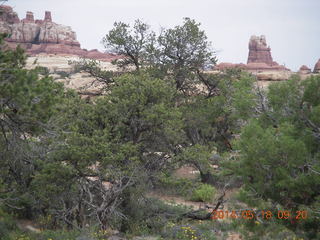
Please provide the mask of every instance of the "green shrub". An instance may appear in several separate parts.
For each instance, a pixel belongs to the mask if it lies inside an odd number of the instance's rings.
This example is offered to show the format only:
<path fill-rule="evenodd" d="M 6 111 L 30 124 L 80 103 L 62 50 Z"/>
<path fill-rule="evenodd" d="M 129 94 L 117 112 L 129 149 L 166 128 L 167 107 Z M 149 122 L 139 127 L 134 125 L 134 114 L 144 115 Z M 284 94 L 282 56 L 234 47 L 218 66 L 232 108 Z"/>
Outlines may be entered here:
<path fill-rule="evenodd" d="M 171 205 L 161 201 L 161 200 L 154 198 L 145 198 L 147 199 L 140 198 L 135 201 L 131 201 L 126 213 L 128 229 L 127 233 L 135 235 L 139 235 L 143 234 L 147 235 L 160 233 L 167 222 L 175 220 L 179 216 L 186 212 L 191 210 L 185 206 L 179 205 Z"/>
<path fill-rule="evenodd" d="M 41 66 L 37 66 L 35 69 L 38 73 L 44 75 L 44 76 L 48 76 L 50 72 L 50 70 L 46 67 Z"/>
<path fill-rule="evenodd" d="M 46 240 L 50 239 L 55 240 L 72 240 L 77 238 L 80 236 L 81 236 L 81 232 L 77 230 L 65 231 L 67 230 L 54 230 L 56 231 L 49 230 L 45 230 L 47 231 L 43 231 L 38 238 L 40 239 L 38 240 Z M 87 235 L 82 233 L 85 237 Z M 86 238 L 89 239 L 91 238 Z"/>
<path fill-rule="evenodd" d="M 3 240 L 78 240 L 82 239 L 93 240 L 97 240 L 100 238 L 94 238 L 86 237 L 90 234 L 85 232 L 81 232 L 77 230 L 66 230 L 61 229 L 59 230 L 44 230 L 40 233 L 31 232 L 27 231 L 15 231 L 10 233 L 10 236 L 9 236 Z"/>
<path fill-rule="evenodd" d="M 11 216 L 5 212 L 0 208 L 0 235 L 0 239 L 6 239 L 10 233 L 11 232 L 17 229 L 15 222 Z M 1 238 L 2 235 L 3 238 Z"/>
<path fill-rule="evenodd" d="M 161 239 L 172 240 L 216 240 L 215 235 L 215 234 L 212 230 L 212 228 L 208 227 L 204 229 L 199 229 L 198 226 L 193 225 L 195 224 L 180 224 L 168 223 L 165 228 L 165 229 L 166 230 L 161 233 L 162 237 Z"/>
<path fill-rule="evenodd" d="M 215 188 L 213 186 L 206 184 L 201 184 L 198 188 L 193 191 L 191 198 L 191 200 L 196 201 L 208 202 L 212 201 L 216 192 Z"/>
<path fill-rule="evenodd" d="M 178 195 L 183 197 L 187 197 L 191 195 L 193 190 L 193 189 L 197 188 L 200 182 L 200 181 L 193 180 L 185 178 L 175 178 L 174 176 L 166 174 L 163 174 L 160 178 L 159 184 L 157 187 L 163 190 L 168 194 Z"/>

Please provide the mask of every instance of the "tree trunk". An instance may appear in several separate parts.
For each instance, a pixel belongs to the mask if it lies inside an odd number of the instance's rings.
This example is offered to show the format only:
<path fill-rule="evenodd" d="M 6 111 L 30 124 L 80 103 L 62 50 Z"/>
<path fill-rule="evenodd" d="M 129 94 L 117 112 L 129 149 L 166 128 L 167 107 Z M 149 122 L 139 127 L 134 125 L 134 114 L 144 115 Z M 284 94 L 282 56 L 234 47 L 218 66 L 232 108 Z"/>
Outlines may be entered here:
<path fill-rule="evenodd" d="M 217 179 L 214 175 L 209 172 L 204 172 L 200 170 L 199 170 L 200 172 L 201 182 L 204 183 L 213 185 L 217 183 Z"/>

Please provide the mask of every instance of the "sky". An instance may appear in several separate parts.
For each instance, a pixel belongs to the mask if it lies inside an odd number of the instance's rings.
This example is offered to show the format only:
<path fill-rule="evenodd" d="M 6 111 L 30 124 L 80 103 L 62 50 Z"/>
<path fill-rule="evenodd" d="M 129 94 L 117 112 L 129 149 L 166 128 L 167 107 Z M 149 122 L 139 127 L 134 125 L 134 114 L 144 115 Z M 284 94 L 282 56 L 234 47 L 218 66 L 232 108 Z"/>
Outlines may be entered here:
<path fill-rule="evenodd" d="M 206 33 L 216 54 L 219 62 L 246 63 L 248 55 L 248 44 L 251 35 L 266 35 L 267 44 L 271 47 L 273 60 L 284 65 L 294 71 L 298 70 L 302 64 L 312 69 L 320 56 L 320 0 L 9 0 L 6 4 L 12 6 L 21 19 L 25 17 L 26 11 L 32 11 L 37 19 L 43 19 L 45 10 L 51 11 L 54 22 L 69 26 L 77 33 L 77 37 L 83 48 L 105 50 L 100 40 L 112 29 L 114 21 L 121 21 L 127 23 L 133 23 L 135 19 L 141 19 L 149 24 L 155 32 L 159 32 L 161 27 L 167 28 L 182 24 L 183 17 L 189 17 L 201 23 L 201 27 Z"/>

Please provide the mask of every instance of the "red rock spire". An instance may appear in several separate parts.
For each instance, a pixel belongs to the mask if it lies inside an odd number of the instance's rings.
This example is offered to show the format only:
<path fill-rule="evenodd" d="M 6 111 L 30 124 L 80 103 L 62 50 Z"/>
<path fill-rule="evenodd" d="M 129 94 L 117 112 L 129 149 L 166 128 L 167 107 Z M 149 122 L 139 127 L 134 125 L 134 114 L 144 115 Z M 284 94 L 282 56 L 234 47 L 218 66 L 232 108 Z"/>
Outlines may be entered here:
<path fill-rule="evenodd" d="M 33 13 L 28 11 L 26 14 L 26 18 L 23 20 L 24 22 L 33 23 L 35 22 Z"/>
<path fill-rule="evenodd" d="M 264 35 L 260 36 L 253 36 L 250 38 L 249 47 L 249 54 L 247 63 L 265 63 L 270 66 L 275 64 L 274 63 L 271 54 L 271 50 L 269 46 L 267 46 L 266 39 Z"/>
<path fill-rule="evenodd" d="M 52 22 L 51 12 L 50 11 L 46 11 L 45 13 L 45 17 L 44 21 L 51 22 Z"/>

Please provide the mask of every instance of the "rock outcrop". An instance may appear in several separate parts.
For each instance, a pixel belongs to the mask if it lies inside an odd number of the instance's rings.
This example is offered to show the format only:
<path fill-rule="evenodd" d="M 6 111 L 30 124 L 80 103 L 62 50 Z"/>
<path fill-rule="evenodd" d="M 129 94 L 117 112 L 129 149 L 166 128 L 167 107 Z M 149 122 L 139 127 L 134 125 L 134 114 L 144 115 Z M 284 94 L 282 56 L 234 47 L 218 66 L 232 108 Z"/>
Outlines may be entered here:
<path fill-rule="evenodd" d="M 301 74 L 310 74 L 311 73 L 311 69 L 306 66 L 307 65 L 302 65 L 299 70 L 298 73 Z"/>
<path fill-rule="evenodd" d="M 314 67 L 314 71 L 312 72 L 316 73 L 320 73 L 320 58 L 317 63 L 316 63 Z"/>
<path fill-rule="evenodd" d="M 52 22 L 51 12 L 50 11 L 46 11 L 45 13 L 45 17 L 44 21 L 47 22 Z"/>
<path fill-rule="evenodd" d="M 275 65 L 279 65 L 277 63 L 273 61 L 271 54 L 271 48 L 267 45 L 265 35 L 259 36 L 252 35 L 250 39 L 249 44 L 249 53 L 248 57 L 247 64 L 254 63 L 264 63 L 269 66 Z"/>
<path fill-rule="evenodd" d="M 55 23 L 52 20 L 51 12 L 47 11 L 45 12 L 45 16 L 43 20 L 35 20 L 32 12 L 27 12 L 24 19 L 20 20 L 18 16 L 10 6 L 0 6 L 0 32 L 9 34 L 9 37 L 5 39 L 10 47 L 15 47 L 19 45 L 27 50 L 27 54 L 34 55 L 42 53 L 49 54 L 75 55 L 83 57 L 93 58 L 103 60 L 110 61 L 118 57 L 114 55 L 100 52 L 96 50 L 88 51 L 80 48 L 80 43 L 77 41 L 76 34 L 70 27 Z"/>
<path fill-rule="evenodd" d="M 221 63 L 215 66 L 214 69 L 219 71 L 224 70 L 228 68 L 240 68 L 252 73 L 257 76 L 258 80 L 265 81 L 274 81 L 285 80 L 289 78 L 291 74 L 290 70 L 274 61 L 273 60 L 271 54 L 271 48 L 267 45 L 265 36 L 259 36 L 261 37 L 253 36 L 251 37 L 249 43 L 249 53 L 248 57 L 247 64 L 239 63 L 240 64 L 225 63 Z"/>
<path fill-rule="evenodd" d="M 26 18 L 22 20 L 22 22 L 27 23 L 35 23 L 34 17 L 33 13 L 28 11 L 26 14 Z"/>
<path fill-rule="evenodd" d="M 9 24 L 19 23 L 20 21 L 19 17 L 18 17 L 17 13 L 13 12 L 13 11 L 12 7 L 3 5 L 1 6 L 0 7 L 0 20 L 1 22 L 5 22 Z"/>

